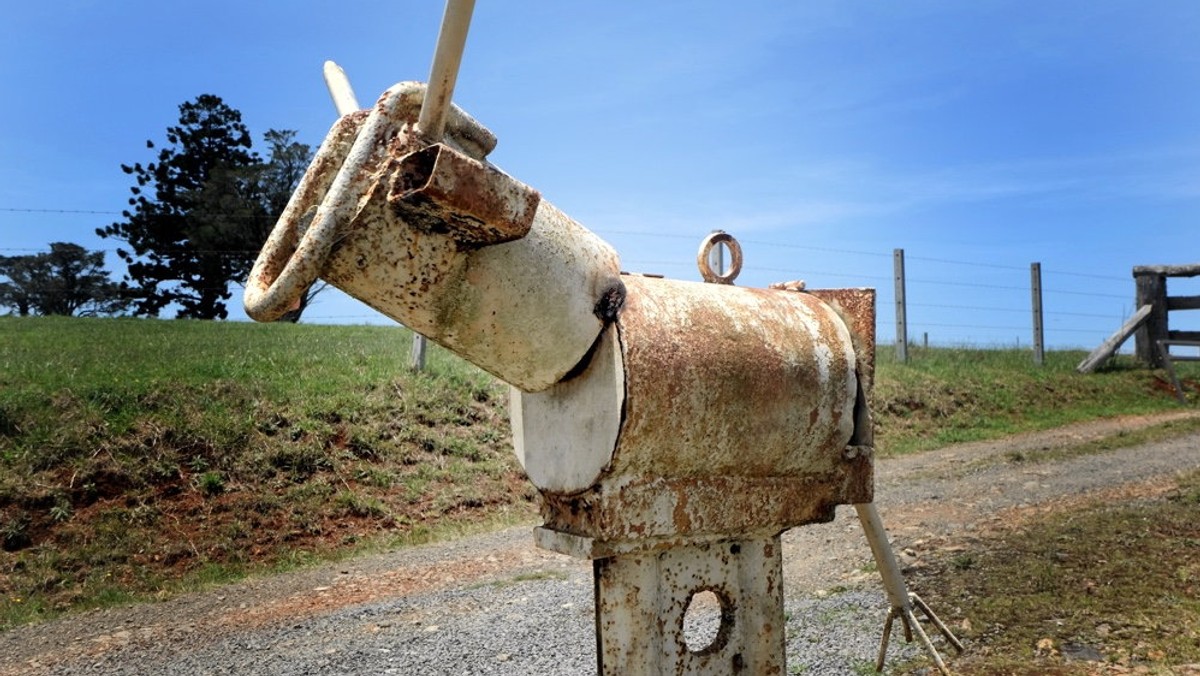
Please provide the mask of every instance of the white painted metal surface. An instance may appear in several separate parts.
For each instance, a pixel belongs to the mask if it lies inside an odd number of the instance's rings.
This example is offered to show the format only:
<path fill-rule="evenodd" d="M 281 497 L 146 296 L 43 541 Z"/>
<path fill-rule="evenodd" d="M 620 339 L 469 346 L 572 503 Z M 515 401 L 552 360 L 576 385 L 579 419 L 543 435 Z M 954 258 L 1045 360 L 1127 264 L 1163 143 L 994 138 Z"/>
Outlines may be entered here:
<path fill-rule="evenodd" d="M 457 352 L 506 381 L 530 391 L 542 390 L 561 380 L 582 359 L 624 297 L 617 255 L 608 245 L 525 187 L 477 157 L 494 146 L 494 136 L 456 107 L 451 108 L 443 151 L 411 135 L 426 90 L 419 83 L 402 83 L 388 90 L 366 118 L 343 117 L 326 140 L 259 258 L 246 289 L 246 310 L 255 319 L 268 320 L 287 309 L 318 276 L 385 314 Z M 425 163 L 431 155 L 428 183 L 409 190 L 413 163 Z M 489 219 L 475 215 L 479 209 L 496 216 Z M 431 220 L 429 208 L 440 209 Z"/>
<path fill-rule="evenodd" d="M 326 85 L 339 117 L 347 115 L 360 110 L 359 102 L 343 69 L 333 61 L 326 61 L 323 66 L 323 75 Z"/>
<path fill-rule="evenodd" d="M 429 77 L 428 92 L 417 123 L 418 132 L 433 142 L 441 141 L 443 135 L 474 6 L 475 0 L 448 0 L 445 10 Z"/>
<path fill-rule="evenodd" d="M 513 395 L 514 445 L 531 480 L 542 490 L 570 494 L 619 477 L 702 478 L 714 476 L 799 477 L 828 475 L 843 465 L 842 452 L 854 429 L 854 406 L 857 393 L 856 358 L 851 338 L 842 320 L 824 303 L 811 295 L 627 276 L 628 300 L 614 327 L 598 345 L 588 370 L 541 393 Z M 676 514 L 661 515 L 670 521 Z"/>

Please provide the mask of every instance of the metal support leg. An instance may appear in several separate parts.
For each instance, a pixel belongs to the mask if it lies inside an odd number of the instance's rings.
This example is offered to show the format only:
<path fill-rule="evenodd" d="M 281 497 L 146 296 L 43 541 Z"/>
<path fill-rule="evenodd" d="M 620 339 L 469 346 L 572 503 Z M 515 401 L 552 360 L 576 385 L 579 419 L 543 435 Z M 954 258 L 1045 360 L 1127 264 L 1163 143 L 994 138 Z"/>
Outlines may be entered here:
<path fill-rule="evenodd" d="M 882 578 L 891 607 L 886 620 L 876 667 L 877 671 L 882 672 L 893 622 L 898 616 L 904 625 L 906 641 L 911 642 L 914 631 L 934 661 L 940 673 L 946 676 L 951 675 L 941 656 L 922 627 L 913 610 L 914 605 L 926 616 L 948 643 L 960 654 L 964 648 L 961 643 L 925 602 L 914 593 L 908 592 L 896 558 L 891 548 L 881 519 L 873 503 L 854 505 L 856 509 Z"/>
<path fill-rule="evenodd" d="M 685 674 L 697 676 L 739 674 L 786 674 L 785 638 L 780 537 L 765 538 L 673 547 L 664 551 L 626 554 L 594 561 L 599 675 L 608 676 L 635 674 Z M 684 634 L 684 617 L 694 596 L 705 591 L 715 594 L 720 605 L 720 626 L 708 646 L 689 646 Z"/>

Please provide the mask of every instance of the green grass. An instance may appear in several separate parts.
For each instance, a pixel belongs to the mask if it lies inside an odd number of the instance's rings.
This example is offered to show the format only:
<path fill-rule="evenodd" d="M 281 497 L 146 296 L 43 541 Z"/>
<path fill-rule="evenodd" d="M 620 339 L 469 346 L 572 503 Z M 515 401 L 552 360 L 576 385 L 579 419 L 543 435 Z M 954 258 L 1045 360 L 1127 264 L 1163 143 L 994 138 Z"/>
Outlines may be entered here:
<path fill-rule="evenodd" d="M 507 387 L 441 349 L 430 349 L 425 373 L 410 374 L 407 365 L 411 333 L 398 327 L 334 327 L 139 320 L 0 318 L 0 628 L 71 610 L 173 592 L 182 586 L 229 580 L 256 570 L 273 570 L 358 549 L 427 540 L 481 523 L 493 524 L 533 518 L 535 497 L 511 453 L 506 413 Z"/>
<path fill-rule="evenodd" d="M 426 372 L 413 375 L 407 368 L 411 334 L 402 328 L 139 320 L 135 319 L 0 318 L 0 629 L 74 609 L 168 595 L 184 589 L 378 548 L 399 546 L 534 517 L 537 499 L 511 453 L 506 386 L 434 345 Z M 1049 353 L 1043 369 L 1031 365 L 1028 353 L 999 350 L 913 350 L 910 365 L 895 364 L 887 347 L 881 349 L 874 406 L 878 448 L 884 455 L 919 451 L 955 441 L 992 437 L 1102 416 L 1179 409 L 1160 375 L 1120 362 L 1090 377 L 1073 373 L 1083 352 Z M 1184 365 L 1183 376 L 1194 382 L 1197 371 Z"/>
<path fill-rule="evenodd" d="M 984 465 L 1000 462 L 1007 462 L 1015 464 L 1031 464 L 1061 461 L 1076 457 L 1147 444 L 1175 438 L 1200 431 L 1200 417 L 1165 421 L 1145 428 L 1130 430 L 1122 430 L 1113 435 L 1060 447 L 1017 451 L 1011 452 L 1002 457 L 993 457 L 964 465 L 963 471 L 971 471 Z"/>
<path fill-rule="evenodd" d="M 970 651 L 951 666 L 963 676 L 1003 674 L 1022 676 L 1094 674 L 1104 664 L 1140 670 L 1113 673 L 1172 674 L 1172 665 L 1200 663 L 1200 519 L 1200 472 L 1180 479 L 1179 488 L 1168 496 L 1125 504 L 1100 504 L 1039 518 L 1036 522 L 1010 526 L 979 541 L 970 554 L 937 554 L 910 577 L 910 584 L 966 638 Z M 1068 660 L 1086 647 L 1098 661 Z"/>
<path fill-rule="evenodd" d="M 1041 430 L 1090 419 L 1177 410 L 1181 407 L 1162 372 L 1149 371 L 1122 355 L 1096 374 L 1078 374 L 1074 369 L 1087 353 L 1081 350 L 1047 352 L 1044 366 L 1034 366 L 1029 350 L 939 349 L 910 349 L 910 363 L 901 365 L 893 357 L 889 345 L 880 347 L 873 405 L 877 450 L 884 456 L 910 453 L 955 443 L 996 438 L 1026 431 Z M 1193 386 L 1200 372 L 1195 364 L 1179 364 L 1180 377 Z"/>

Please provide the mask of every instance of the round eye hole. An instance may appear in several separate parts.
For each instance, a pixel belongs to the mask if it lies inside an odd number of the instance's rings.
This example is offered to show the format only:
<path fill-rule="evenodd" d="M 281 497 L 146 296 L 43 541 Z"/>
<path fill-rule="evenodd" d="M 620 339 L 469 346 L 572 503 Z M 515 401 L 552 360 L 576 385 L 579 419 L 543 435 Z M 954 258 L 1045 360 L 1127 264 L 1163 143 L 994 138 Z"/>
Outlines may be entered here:
<path fill-rule="evenodd" d="M 692 593 L 682 619 L 684 642 L 689 652 L 700 655 L 714 653 L 724 648 L 732 630 L 734 618 L 732 603 L 721 593 L 712 589 L 701 589 Z"/>
<path fill-rule="evenodd" d="M 707 236 L 702 242 L 697 255 L 697 264 L 703 280 L 710 283 L 732 284 L 740 272 L 743 260 L 742 250 L 739 243 L 729 234 L 719 230 Z M 715 257 L 718 270 L 712 269 Z M 725 266 L 726 253 L 728 253 L 729 264 Z"/>

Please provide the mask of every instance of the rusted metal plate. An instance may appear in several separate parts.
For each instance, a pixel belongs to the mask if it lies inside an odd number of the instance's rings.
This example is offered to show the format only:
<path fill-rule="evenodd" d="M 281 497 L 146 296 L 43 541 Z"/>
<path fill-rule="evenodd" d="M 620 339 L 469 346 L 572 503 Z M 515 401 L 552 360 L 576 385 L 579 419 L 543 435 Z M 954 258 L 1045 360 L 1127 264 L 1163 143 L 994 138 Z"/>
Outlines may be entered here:
<path fill-rule="evenodd" d="M 857 357 L 859 373 L 865 378 L 868 401 L 873 388 L 876 345 L 876 290 L 872 288 L 845 288 L 841 289 L 808 289 L 807 293 L 825 302 L 840 316 L 850 330 Z"/>
<path fill-rule="evenodd" d="M 388 170 L 391 180 L 388 202 L 395 208 L 397 217 L 410 227 L 448 235 L 465 248 L 471 249 L 521 238 L 528 233 L 541 195 L 495 168 L 440 144 L 435 144 L 394 161 Z"/>
<path fill-rule="evenodd" d="M 619 448 L 614 457 L 612 471 L 616 475 L 679 477 L 741 476 L 804 476 L 823 474 L 840 465 L 842 452 L 853 431 L 853 406 L 856 394 L 855 353 L 847 327 L 826 304 L 809 295 L 711 284 L 629 277 L 627 306 L 618 323 L 625 361 L 627 398 Z"/>
<path fill-rule="evenodd" d="M 594 539 L 596 555 L 632 549 L 625 543 L 635 542 L 640 549 L 676 541 L 681 536 L 698 539 L 743 533 L 775 534 L 794 526 L 832 520 L 835 505 L 869 502 L 873 499 L 873 460 L 863 453 L 854 458 L 841 460 L 836 468 L 821 474 L 768 477 L 711 476 L 694 478 L 637 477 L 619 481 L 603 481 L 591 490 L 572 495 L 559 495 L 543 492 L 542 514 L 546 528 Z M 753 446 L 746 446 L 745 453 L 753 453 Z"/>
<path fill-rule="evenodd" d="M 699 676 L 723 676 L 737 674 L 773 676 L 786 673 L 781 546 L 778 537 L 755 538 L 745 537 L 723 542 L 683 545 L 664 551 L 602 559 L 595 562 L 598 657 L 599 673 L 605 676 L 636 674 L 667 674 Z M 695 594 L 707 591 L 715 593 L 720 606 L 719 629 L 710 644 L 693 650 L 684 634 L 684 615 Z"/>

